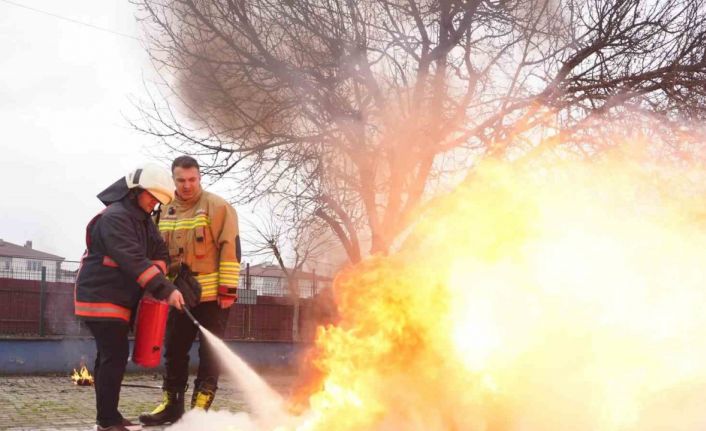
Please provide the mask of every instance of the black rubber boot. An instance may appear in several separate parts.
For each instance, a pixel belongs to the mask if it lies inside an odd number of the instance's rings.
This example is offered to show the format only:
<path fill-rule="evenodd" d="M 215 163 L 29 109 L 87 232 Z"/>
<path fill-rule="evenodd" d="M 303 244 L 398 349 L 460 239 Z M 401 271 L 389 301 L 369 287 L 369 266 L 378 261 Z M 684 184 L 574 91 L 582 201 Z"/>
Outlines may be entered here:
<path fill-rule="evenodd" d="M 201 409 L 206 411 L 209 409 L 215 398 L 215 393 L 217 389 L 216 385 L 206 384 L 199 384 L 194 390 L 192 395 L 191 404 L 192 409 L 196 408 Z"/>
<path fill-rule="evenodd" d="M 150 426 L 160 425 L 164 424 L 177 422 L 184 414 L 184 390 L 179 391 L 163 390 L 163 402 L 155 408 L 151 413 L 145 413 L 139 416 L 139 420 L 143 425 Z"/>

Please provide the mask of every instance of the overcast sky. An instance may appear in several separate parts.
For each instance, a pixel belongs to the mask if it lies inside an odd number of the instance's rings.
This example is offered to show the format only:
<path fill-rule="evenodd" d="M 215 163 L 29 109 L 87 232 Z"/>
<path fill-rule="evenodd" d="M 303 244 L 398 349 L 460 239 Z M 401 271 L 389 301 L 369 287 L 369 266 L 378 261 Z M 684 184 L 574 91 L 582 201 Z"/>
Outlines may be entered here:
<path fill-rule="evenodd" d="M 141 42 L 135 40 L 141 33 L 135 18 L 136 8 L 125 0 L 73 0 L 60 2 L 48 0 L 0 0 L 0 113 L 1 137 L 0 176 L 3 188 L 0 203 L 0 238 L 21 245 L 30 239 L 36 249 L 59 255 L 69 260 L 78 260 L 84 249 L 85 224 L 103 207 L 94 195 L 143 161 L 153 161 L 160 149 L 154 139 L 131 130 L 125 118 L 136 116 L 131 100 L 145 97 L 144 81 L 155 81 L 155 75 Z M 103 31 L 71 20 L 110 30 Z M 39 10 L 29 10 L 16 4 Z"/>
<path fill-rule="evenodd" d="M 0 165 L 0 239 L 20 245 L 31 239 L 35 249 L 58 255 L 68 260 L 79 260 L 85 248 L 85 226 L 103 207 L 95 195 L 143 161 L 159 162 L 158 157 L 168 155 L 155 139 L 133 130 L 126 119 L 138 117 L 132 101 L 147 98 L 145 85 L 159 80 L 140 41 L 142 30 L 135 17 L 137 8 L 126 0 L 0 0 Z M 258 221 L 253 208 L 237 206 L 245 261 L 260 263 L 264 257 L 249 256 L 248 233 L 248 220 Z M 312 260 L 321 274 L 336 267 L 329 262 Z M 228 198 L 228 184 L 216 184 L 207 188 Z"/>
<path fill-rule="evenodd" d="M 91 217 L 102 208 L 94 195 L 142 161 L 150 158 L 148 148 L 155 145 L 153 140 L 130 129 L 123 115 L 135 115 L 129 98 L 144 94 L 143 78 L 154 79 L 146 54 L 139 41 L 16 6 L 2 0 L 0 6 L 0 120 L 2 126 L 0 168 L 3 190 L 0 202 L 0 238 L 20 245 L 31 239 L 35 248 L 73 260 L 80 258 L 84 248 L 84 228 Z M 135 7 L 124 0 L 75 0 L 58 2 L 49 0 L 12 0 L 12 2 L 136 37 L 140 34 L 134 17 Z"/>

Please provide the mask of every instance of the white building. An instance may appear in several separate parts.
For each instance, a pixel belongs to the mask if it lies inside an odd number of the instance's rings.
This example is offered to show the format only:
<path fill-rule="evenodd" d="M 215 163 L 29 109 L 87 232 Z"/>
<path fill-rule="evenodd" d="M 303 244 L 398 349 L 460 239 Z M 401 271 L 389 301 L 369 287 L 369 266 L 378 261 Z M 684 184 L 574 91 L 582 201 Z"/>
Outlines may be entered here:
<path fill-rule="evenodd" d="M 42 267 L 46 267 L 46 281 L 60 281 L 73 282 L 73 274 L 65 272 L 61 270 L 61 264 L 65 259 L 59 256 L 33 249 L 31 241 L 27 241 L 24 246 L 17 245 L 0 239 L 0 278 L 20 279 L 29 280 L 41 280 Z"/>
<path fill-rule="evenodd" d="M 287 279 L 284 272 L 279 266 L 265 263 L 249 266 L 250 284 L 250 288 L 256 291 L 258 295 L 275 296 L 288 296 Z M 298 271 L 296 275 L 300 298 L 309 298 L 315 295 L 323 289 L 331 286 L 332 279 L 312 272 Z M 239 287 L 246 287 L 246 269 L 241 266 Z"/>

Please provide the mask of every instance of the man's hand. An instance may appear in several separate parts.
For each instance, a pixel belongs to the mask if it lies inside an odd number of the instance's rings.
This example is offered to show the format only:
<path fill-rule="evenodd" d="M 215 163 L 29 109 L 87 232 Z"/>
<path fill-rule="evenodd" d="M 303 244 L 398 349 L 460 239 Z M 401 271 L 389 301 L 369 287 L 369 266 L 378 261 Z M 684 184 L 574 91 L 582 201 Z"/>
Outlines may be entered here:
<path fill-rule="evenodd" d="M 184 304 L 184 300 L 183 296 L 179 290 L 173 290 L 169 296 L 167 300 L 170 306 L 172 306 L 181 311 Z"/>
<path fill-rule="evenodd" d="M 237 295 L 218 295 L 217 298 L 217 302 L 220 308 L 222 309 L 226 309 L 231 307 L 237 299 Z"/>

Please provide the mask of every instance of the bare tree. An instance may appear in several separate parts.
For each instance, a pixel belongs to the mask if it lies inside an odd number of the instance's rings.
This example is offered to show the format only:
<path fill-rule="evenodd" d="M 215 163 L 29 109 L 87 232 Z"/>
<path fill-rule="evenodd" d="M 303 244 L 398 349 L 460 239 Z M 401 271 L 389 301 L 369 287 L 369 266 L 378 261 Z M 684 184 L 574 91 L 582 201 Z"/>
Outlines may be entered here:
<path fill-rule="evenodd" d="M 286 213 L 287 208 L 279 208 L 271 206 L 249 223 L 249 231 L 255 234 L 247 239 L 252 257 L 263 256 L 274 257 L 279 267 L 285 276 L 288 295 L 293 305 L 292 335 L 295 342 L 300 340 L 299 318 L 301 293 L 300 288 L 300 281 L 306 265 L 312 265 L 316 259 L 333 248 L 335 241 L 322 223 L 315 218 L 303 216 L 302 206 L 295 206 L 300 211 Z"/>
<path fill-rule="evenodd" d="M 386 253 L 433 193 L 450 184 L 482 158 L 522 158 L 547 149 L 558 149 L 585 157 L 598 153 L 611 142 L 596 138 L 596 131 L 627 119 L 641 119 L 645 128 L 657 124 L 673 140 L 681 120 L 703 120 L 706 106 L 706 11 L 702 0 L 166 0 L 138 0 L 149 33 L 149 50 L 156 65 L 174 80 L 165 79 L 167 106 L 155 100 L 142 106 L 143 119 L 136 126 L 161 138 L 175 150 L 197 154 L 215 176 L 227 177 L 237 185 L 241 200 L 275 195 L 288 205 L 300 205 L 331 228 L 353 263 L 361 259 L 363 242 L 369 239 L 371 252 Z"/>

